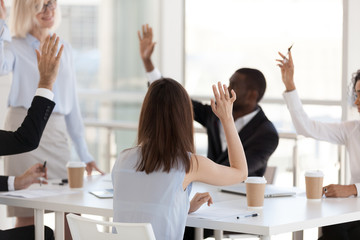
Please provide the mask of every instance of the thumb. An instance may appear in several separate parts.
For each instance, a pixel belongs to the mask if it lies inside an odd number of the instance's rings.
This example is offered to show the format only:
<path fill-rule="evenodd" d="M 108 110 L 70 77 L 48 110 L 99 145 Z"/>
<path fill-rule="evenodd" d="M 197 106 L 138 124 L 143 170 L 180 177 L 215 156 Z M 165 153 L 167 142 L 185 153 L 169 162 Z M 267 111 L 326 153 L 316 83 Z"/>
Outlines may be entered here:
<path fill-rule="evenodd" d="M 213 112 L 215 113 L 216 111 L 216 107 L 215 100 L 213 99 L 211 99 L 211 107 Z"/>
<path fill-rule="evenodd" d="M 40 56 L 41 56 L 39 51 L 36 49 L 35 48 L 37 58 L 38 66 L 40 62 Z"/>

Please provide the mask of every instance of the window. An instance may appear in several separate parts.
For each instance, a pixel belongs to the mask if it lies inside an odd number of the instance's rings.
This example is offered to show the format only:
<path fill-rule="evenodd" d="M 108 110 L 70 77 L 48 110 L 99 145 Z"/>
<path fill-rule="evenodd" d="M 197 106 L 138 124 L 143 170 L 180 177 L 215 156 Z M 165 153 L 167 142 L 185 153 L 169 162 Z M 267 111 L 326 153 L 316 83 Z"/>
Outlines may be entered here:
<path fill-rule="evenodd" d="M 203 100 L 211 97 L 212 91 L 210 86 L 218 81 L 227 83 L 232 74 L 238 69 L 244 67 L 256 68 L 263 72 L 267 80 L 267 89 L 264 98 L 260 104 L 269 118 L 280 132 L 294 132 L 290 117 L 282 100 L 281 95 L 285 88 L 282 83 L 280 71 L 276 64 L 277 52 L 286 53 L 289 46 L 294 43 L 292 50 L 295 66 L 295 80 L 301 99 L 306 99 L 312 104 L 303 106 L 310 117 L 320 120 L 331 121 L 340 121 L 342 112 L 341 107 L 342 35 L 342 0 L 336 0 L 191 0 L 187 0 L 185 6 L 185 82 L 187 90 L 194 96 L 200 96 Z M 298 141 L 299 180 L 303 180 L 303 172 L 309 168 L 322 169 L 328 177 L 326 181 L 337 182 L 338 178 L 336 165 L 338 161 L 337 146 L 327 143 L 304 139 Z M 279 167 L 279 184 L 283 183 L 292 185 L 292 150 L 292 143 L 287 140 L 281 139 L 278 148 L 269 161 L 269 165 L 275 165 Z M 207 142 L 197 141 L 197 148 L 204 149 Z M 298 182 L 304 186 L 303 181 Z"/>

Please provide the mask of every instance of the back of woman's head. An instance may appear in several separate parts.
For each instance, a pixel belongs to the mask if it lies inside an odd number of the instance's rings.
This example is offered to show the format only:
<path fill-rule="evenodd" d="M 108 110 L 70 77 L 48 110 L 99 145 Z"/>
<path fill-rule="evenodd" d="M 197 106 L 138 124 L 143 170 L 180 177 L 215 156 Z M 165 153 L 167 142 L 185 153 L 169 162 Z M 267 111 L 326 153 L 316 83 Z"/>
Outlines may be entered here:
<path fill-rule="evenodd" d="M 140 115 L 138 133 L 138 143 L 141 147 L 142 155 L 137 168 L 138 171 L 144 171 L 148 173 L 155 171 L 160 171 L 169 172 L 172 168 L 183 169 L 188 173 L 190 169 L 190 165 L 189 152 L 194 152 L 193 127 L 193 113 L 191 101 L 186 91 L 179 83 L 172 79 L 167 78 L 163 78 L 152 83 L 149 88 L 147 93 L 144 99 Z"/>
<path fill-rule="evenodd" d="M 9 21 L 10 23 L 10 29 L 13 36 L 18 37 L 26 37 L 26 34 L 30 32 L 34 26 L 38 25 L 38 22 L 35 16 L 40 13 L 44 5 L 45 0 L 12 0 L 11 12 Z M 58 5 L 55 10 L 55 19 L 53 27 L 51 29 L 52 31 L 56 29 L 60 24 L 61 16 L 60 8 Z"/>

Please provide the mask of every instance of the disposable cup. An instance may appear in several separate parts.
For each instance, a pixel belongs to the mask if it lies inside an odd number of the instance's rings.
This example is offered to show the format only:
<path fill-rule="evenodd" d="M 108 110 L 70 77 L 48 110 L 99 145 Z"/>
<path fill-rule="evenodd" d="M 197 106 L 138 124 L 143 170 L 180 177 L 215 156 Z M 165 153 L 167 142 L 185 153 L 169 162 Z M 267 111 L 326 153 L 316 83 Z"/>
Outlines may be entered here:
<path fill-rule="evenodd" d="M 72 188 L 82 188 L 83 186 L 84 173 L 86 165 L 85 163 L 81 162 L 68 162 L 66 166 L 67 168 L 68 175 L 68 179 L 69 187 Z"/>
<path fill-rule="evenodd" d="M 264 203 L 264 199 L 265 187 L 267 182 L 265 178 L 263 177 L 248 177 L 246 181 L 245 180 L 246 186 L 246 191 L 247 203 L 248 207 L 255 208 L 262 208 Z"/>
<path fill-rule="evenodd" d="M 310 171 L 306 171 L 305 173 L 306 193 L 307 199 L 314 200 L 320 200 L 322 196 L 322 192 L 323 180 L 324 175 L 322 171 L 316 170 L 312 170 Z"/>

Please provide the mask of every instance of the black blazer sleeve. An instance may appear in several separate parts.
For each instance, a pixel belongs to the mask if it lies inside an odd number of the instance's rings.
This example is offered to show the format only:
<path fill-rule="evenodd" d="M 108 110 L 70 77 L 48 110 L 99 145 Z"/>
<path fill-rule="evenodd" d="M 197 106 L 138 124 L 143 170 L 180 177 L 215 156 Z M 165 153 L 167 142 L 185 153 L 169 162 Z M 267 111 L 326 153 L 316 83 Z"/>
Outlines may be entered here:
<path fill-rule="evenodd" d="M 192 102 L 194 114 L 194 120 L 201 124 L 202 126 L 206 127 L 207 125 L 210 120 L 210 116 L 214 114 L 213 113 L 211 107 L 212 106 L 202 104 L 201 102 L 191 99 Z"/>
<path fill-rule="evenodd" d="M 0 191 L 8 191 L 8 185 L 7 180 L 8 182 L 8 177 L 6 176 L 0 176 Z"/>
<path fill-rule="evenodd" d="M 0 130 L 0 156 L 4 155 L 8 155 L 21 153 L 33 150 L 37 148 L 39 144 L 43 131 L 55 105 L 54 102 L 46 98 L 38 96 L 35 96 L 24 120 L 20 127 L 14 132 L 8 131 Z"/>

